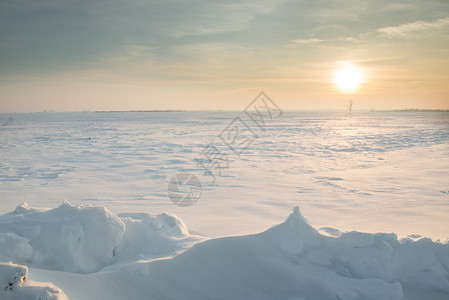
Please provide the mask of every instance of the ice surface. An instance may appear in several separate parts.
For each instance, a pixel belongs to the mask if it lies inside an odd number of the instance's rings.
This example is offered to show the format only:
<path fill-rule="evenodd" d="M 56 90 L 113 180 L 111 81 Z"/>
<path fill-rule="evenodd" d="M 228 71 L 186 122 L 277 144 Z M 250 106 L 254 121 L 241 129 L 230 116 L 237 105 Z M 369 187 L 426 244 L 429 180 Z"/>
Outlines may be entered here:
<path fill-rule="evenodd" d="M 351 232 L 343 232 L 337 237 L 322 235 L 304 218 L 296 206 L 284 222 L 258 234 L 201 240 L 190 237 L 185 224 L 174 215 L 126 214 L 120 217 L 108 212 L 109 218 L 125 220 L 125 231 L 123 240 L 116 249 L 117 261 L 100 271 L 84 275 L 54 271 L 68 268 L 66 262 L 61 262 L 61 266 L 56 266 L 50 256 L 46 264 L 39 265 L 47 270 L 33 267 L 30 271 L 34 278 L 55 283 L 72 299 L 303 299 L 409 299 L 449 299 L 449 243 L 444 244 L 426 239 L 398 239 L 396 234 Z M 92 227 L 104 227 L 105 220 L 98 219 L 97 223 L 84 224 L 84 231 L 97 233 L 99 239 L 104 233 Z M 70 210 L 78 210 L 80 215 L 92 216 L 92 211 L 108 211 L 99 207 L 71 207 Z M 67 237 L 53 236 L 53 256 L 57 256 L 57 248 Z M 100 257 L 85 252 L 85 259 L 96 265 L 103 263 Z M 51 213 L 67 216 L 66 211 L 57 209 L 37 212 L 31 214 Z M 11 222 L 18 228 L 21 224 L 11 219 L 2 221 L 2 228 L 13 228 L 6 223 Z M 11 271 L 2 271 L 2 278 L 11 278 Z M 49 220 L 41 219 L 34 226 L 41 226 Z M 24 267 L 18 267 L 19 278 L 25 271 Z M 176 243 L 191 244 L 181 249 Z M 28 212 L 22 215 L 25 224 Z M 96 243 L 97 248 L 104 246 Z M 170 252 L 175 256 L 166 256 Z"/>

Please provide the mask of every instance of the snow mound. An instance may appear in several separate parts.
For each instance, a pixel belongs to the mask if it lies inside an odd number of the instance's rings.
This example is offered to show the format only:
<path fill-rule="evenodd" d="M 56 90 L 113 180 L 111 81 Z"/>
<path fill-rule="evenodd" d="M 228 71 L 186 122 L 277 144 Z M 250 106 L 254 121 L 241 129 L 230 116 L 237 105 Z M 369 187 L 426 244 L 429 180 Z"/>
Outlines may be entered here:
<path fill-rule="evenodd" d="M 306 245 L 313 245 L 318 246 L 320 242 L 319 239 L 319 234 L 302 215 L 298 207 L 294 207 L 293 212 L 287 219 L 285 222 L 266 231 L 264 235 L 273 244 L 278 246 L 283 250 L 292 254 L 300 254 Z"/>
<path fill-rule="evenodd" d="M 23 214 L 31 212 L 39 211 L 38 209 L 30 207 L 26 202 L 24 202 L 16 207 L 16 209 L 12 212 L 9 214 L 15 215 L 19 214 Z"/>
<path fill-rule="evenodd" d="M 21 300 L 27 299 L 54 300 L 68 300 L 67 296 L 57 287 L 50 283 L 42 283 L 31 281 L 26 279 L 28 271 L 28 267 L 10 263 L 0 263 L 0 299 L 9 300 L 9 299 L 14 300 L 14 299 Z"/>
<path fill-rule="evenodd" d="M 177 216 L 166 214 L 154 215 L 147 213 L 122 214 L 118 216 L 100 206 L 75 206 L 65 201 L 59 207 L 49 210 L 41 210 L 32 208 L 25 204 L 21 204 L 12 212 L 0 217 L 0 261 L 11 261 L 38 268 L 79 273 L 91 273 L 118 262 L 135 261 L 141 259 L 157 258 L 174 254 L 199 238 L 189 235 L 186 225 Z"/>
<path fill-rule="evenodd" d="M 140 259 L 147 259 L 171 255 L 182 249 L 186 248 L 191 243 L 197 241 L 199 237 L 190 236 L 187 227 L 182 220 L 172 214 L 163 213 L 159 215 L 155 215 L 148 213 L 124 213 L 118 215 L 124 223 L 126 228 L 123 240 L 116 249 L 116 253 L 119 262 L 132 261 Z"/>
<path fill-rule="evenodd" d="M 19 206 L 13 213 L 0 217 L 0 232 L 10 234 L 9 239 L 16 239 L 15 248 L 19 248 L 20 252 L 10 251 L 9 259 L 13 261 L 47 269 L 84 273 L 94 272 L 113 262 L 113 251 L 122 239 L 124 231 L 124 225 L 119 218 L 103 207 L 97 206 L 76 207 L 65 201 L 60 206 L 54 209 L 45 211 L 38 211 L 30 209 L 24 209 L 23 205 Z M 29 253 L 32 248 L 32 257 L 25 255 Z"/>
<path fill-rule="evenodd" d="M 449 245 L 437 243 L 427 239 L 415 241 L 405 239 L 400 241 L 394 234 L 372 234 L 356 232 L 343 233 L 338 237 L 323 236 L 309 224 L 301 214 L 298 208 L 294 208 L 294 212 L 282 223 L 260 234 L 212 239 L 200 243 L 170 259 L 155 260 L 148 262 L 138 262 L 124 266 L 112 272 L 95 274 L 95 281 L 89 288 L 94 289 L 99 284 L 107 287 L 103 298 L 110 299 L 120 299 L 132 295 L 136 298 L 169 299 L 213 299 L 218 297 L 222 299 L 306 299 L 310 300 L 337 299 L 354 300 L 358 299 L 387 300 L 412 299 L 449 299 Z M 117 287 L 111 283 L 127 282 L 126 286 L 121 285 Z M 75 286 L 67 286 L 72 290 L 80 290 Z"/>
<path fill-rule="evenodd" d="M 202 242 L 198 237 L 190 235 L 185 224 L 176 216 L 168 214 L 131 213 L 115 215 L 100 207 L 76 207 L 64 202 L 59 208 L 45 211 L 31 210 L 0 216 L 0 247 L 7 250 L 1 254 L 28 261 L 30 265 L 57 270 L 94 270 L 109 264 L 108 268 L 87 275 L 32 269 L 33 276 L 41 280 L 53 282 L 59 286 L 73 299 L 212 299 L 271 299 L 344 300 L 369 299 L 376 300 L 449 299 L 449 243 L 444 244 L 427 239 L 398 239 L 395 234 L 380 233 L 344 232 L 328 229 L 334 235 L 323 235 L 308 223 L 297 206 L 284 222 L 258 234 L 211 239 Z M 12 278 L 20 278 L 13 284 L 18 284 L 25 271 L 19 268 Z M 0 271 L 1 276 L 11 277 L 11 271 Z M 74 243 L 79 237 L 83 238 L 81 244 Z M 36 257 L 41 258 L 45 254 L 46 260 L 36 261 Z M 90 262 L 95 266 L 89 269 L 85 263 Z M 2 285 L 8 285 L 10 281 L 2 279 Z M 60 228 L 65 228 L 65 234 L 59 234 Z"/>

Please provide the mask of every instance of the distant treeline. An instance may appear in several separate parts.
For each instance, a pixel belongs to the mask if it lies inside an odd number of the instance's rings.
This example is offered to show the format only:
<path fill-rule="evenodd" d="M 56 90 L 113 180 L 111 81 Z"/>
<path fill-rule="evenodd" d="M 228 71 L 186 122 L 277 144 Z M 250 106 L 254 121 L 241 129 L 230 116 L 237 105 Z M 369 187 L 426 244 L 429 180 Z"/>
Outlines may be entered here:
<path fill-rule="evenodd" d="M 125 110 L 123 111 L 95 111 L 95 113 L 114 113 L 131 112 L 186 112 L 186 110 Z"/>
<path fill-rule="evenodd" d="M 378 112 L 449 112 L 449 109 L 421 109 L 411 108 L 409 109 L 404 109 L 386 110 L 379 110 L 373 109 L 369 111 Z"/>

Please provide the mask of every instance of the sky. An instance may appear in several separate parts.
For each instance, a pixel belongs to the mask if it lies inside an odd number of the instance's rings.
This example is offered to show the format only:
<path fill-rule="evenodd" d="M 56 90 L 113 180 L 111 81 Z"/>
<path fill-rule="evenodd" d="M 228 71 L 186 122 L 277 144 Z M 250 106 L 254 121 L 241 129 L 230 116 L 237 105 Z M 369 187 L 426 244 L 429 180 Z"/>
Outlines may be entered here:
<path fill-rule="evenodd" d="M 284 0 L 194 1 L 176 0 L 157 1 L 129 0 L 0 0 L 0 112 L 127 110 L 180 109 L 192 110 L 242 109 L 263 90 L 283 109 L 345 109 L 349 99 L 353 101 L 353 109 L 449 109 L 449 0 L 406 1 L 388 0 L 314 0 L 290 1 Z M 346 61 L 363 70 L 363 81 L 357 90 L 350 93 L 339 90 L 332 81 L 333 75 Z"/>

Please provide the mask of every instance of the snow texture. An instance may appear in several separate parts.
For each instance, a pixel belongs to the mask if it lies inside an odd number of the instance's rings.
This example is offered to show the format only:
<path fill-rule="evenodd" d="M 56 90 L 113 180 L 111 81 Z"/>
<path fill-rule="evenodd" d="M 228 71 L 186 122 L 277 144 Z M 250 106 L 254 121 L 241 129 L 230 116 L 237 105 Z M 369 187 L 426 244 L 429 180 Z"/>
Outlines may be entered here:
<path fill-rule="evenodd" d="M 113 112 L 0 114 L 0 124 L 15 119 L 6 126 L 0 126 L 0 214 L 10 212 L 22 201 L 33 207 L 57 207 L 63 198 L 74 204 L 94 204 L 104 206 L 116 214 L 130 212 L 174 213 L 189 225 L 189 229 L 206 236 L 213 237 L 248 234 L 262 231 L 285 217 L 293 206 L 300 205 L 301 209 L 317 228 L 330 227 L 343 231 L 382 232 L 394 232 L 401 237 L 417 235 L 443 241 L 449 237 L 449 228 L 446 224 L 449 211 L 449 112 L 380 112 L 358 111 L 349 116 L 347 112 L 329 111 L 287 111 L 279 118 L 266 121 L 263 129 L 256 125 L 243 111 L 219 112 Z M 200 179 L 203 188 L 200 200 L 192 208 L 181 208 L 174 205 L 167 196 L 167 185 L 174 176 L 182 172 L 194 174 Z M 219 136 L 238 116 L 258 137 L 238 156 Z M 210 144 L 225 158 L 213 172 L 216 182 L 195 160 L 203 158 Z"/>
<path fill-rule="evenodd" d="M 43 283 L 27 280 L 28 267 L 27 267 L 11 263 L 12 262 L 4 263 L 0 263 L 0 299 L 5 300 L 68 300 L 67 296 L 57 287 L 50 283 Z"/>
<path fill-rule="evenodd" d="M 136 213 L 115 215 L 104 207 L 85 205 L 76 207 L 65 200 L 59 207 L 49 210 L 41 210 L 32 208 L 25 204 L 19 205 L 16 210 L 0 217 L 0 259 L 4 261 L 11 260 L 33 267 L 77 273 L 91 273 L 99 270 L 114 263 L 141 258 L 161 257 L 172 254 L 182 249 L 185 245 L 198 239 L 189 235 L 186 225 L 176 216 L 168 214 L 153 215 L 148 213 Z"/>
<path fill-rule="evenodd" d="M 11 247 L 23 249 L 17 259 L 13 251 L 1 252 L 12 261 L 27 260 L 30 246 L 33 253 L 28 261 L 34 277 L 57 284 L 72 299 L 312 299 L 391 299 L 449 299 L 449 245 L 427 239 L 400 239 L 394 234 L 332 231 L 334 236 L 323 235 L 311 226 L 296 206 L 286 221 L 259 234 L 218 238 L 206 240 L 190 235 L 185 224 L 176 216 L 165 214 L 134 213 L 115 215 L 103 207 L 91 206 L 74 206 L 65 202 L 54 210 L 20 210 L 0 217 L 0 229 L 6 234 L 9 229 L 15 229 L 7 236 L 12 240 Z M 15 286 L 26 274 L 26 267 L 1 269 L 2 286 L 7 286 L 11 280 Z M 43 241 L 49 243 L 45 248 L 46 260 L 34 261 L 35 257 L 43 257 Z M 72 248 L 80 236 L 85 237 L 78 247 Z M 54 271 L 59 270 L 84 273 L 93 271 L 84 275 Z M 20 234 L 24 234 L 29 243 L 23 244 Z M 56 234 L 59 228 L 65 228 L 65 234 Z M 30 228 L 39 228 L 37 235 Z M 95 271 L 101 266 L 107 266 L 103 270 Z M 87 262 L 93 265 L 91 269 L 87 268 Z M 1 248 L 8 250 L 7 243 Z"/>
<path fill-rule="evenodd" d="M 356 112 L 351 116 L 342 112 L 285 112 L 280 119 L 267 120 L 264 129 L 254 124 L 244 112 L 193 112 L 52 113 L 0 114 L 0 124 L 13 119 L 0 129 L 0 218 L 0 260 L 7 265 L 0 270 L 2 281 L 21 287 L 1 298 L 34 299 L 43 293 L 42 287 L 49 285 L 12 280 L 10 274 L 22 276 L 22 266 L 12 271 L 11 263 L 27 266 L 29 277 L 42 282 L 53 282 L 72 299 L 314 299 L 327 300 L 368 299 L 449 300 L 448 278 L 449 152 L 449 121 L 448 112 Z M 182 171 L 197 175 L 203 186 L 201 199 L 192 207 L 177 207 L 167 198 L 167 185 L 171 178 Z M 219 136 L 237 117 L 241 119 L 258 137 L 238 155 Z M 197 160 L 209 145 L 214 145 L 229 158 L 229 165 L 214 173 L 216 181 L 200 167 Z M 264 231 L 286 217 L 298 205 L 284 223 Z M 70 200 L 60 205 L 62 199 Z"/>

